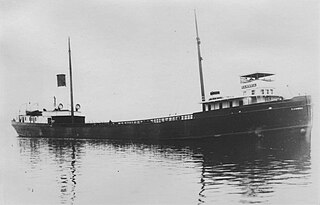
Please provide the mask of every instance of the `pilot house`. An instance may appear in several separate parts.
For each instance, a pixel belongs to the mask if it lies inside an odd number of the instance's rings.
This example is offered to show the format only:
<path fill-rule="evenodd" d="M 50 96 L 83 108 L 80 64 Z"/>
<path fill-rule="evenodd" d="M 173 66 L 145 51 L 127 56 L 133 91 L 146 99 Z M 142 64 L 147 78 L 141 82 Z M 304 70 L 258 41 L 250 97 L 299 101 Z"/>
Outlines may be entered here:
<path fill-rule="evenodd" d="M 283 100 L 283 97 L 276 94 L 274 83 L 274 74 L 268 73 L 254 73 L 252 74 L 240 76 L 240 88 L 242 92 L 243 96 L 231 97 L 221 97 L 219 91 L 215 91 L 210 93 L 210 97 L 208 101 L 201 102 L 205 105 L 205 111 L 215 110 L 240 106 L 258 103 Z"/>

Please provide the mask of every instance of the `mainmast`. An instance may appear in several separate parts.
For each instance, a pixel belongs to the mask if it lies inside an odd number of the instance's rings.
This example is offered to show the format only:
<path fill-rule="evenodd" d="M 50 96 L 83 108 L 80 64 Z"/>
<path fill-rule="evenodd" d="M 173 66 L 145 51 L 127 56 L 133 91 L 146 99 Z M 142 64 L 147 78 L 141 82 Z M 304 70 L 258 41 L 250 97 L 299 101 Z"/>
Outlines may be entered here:
<path fill-rule="evenodd" d="M 197 46 L 198 54 L 199 70 L 200 79 L 201 91 L 201 98 L 203 103 L 205 100 L 205 98 L 204 83 L 203 79 L 202 64 L 202 60 L 203 60 L 201 56 L 200 47 L 200 42 L 201 44 L 198 32 L 198 28 L 197 21 L 196 11 L 194 9 L 195 18 L 196 34 Z M 205 111 L 205 106 L 206 105 L 202 104 L 202 110 Z"/>
<path fill-rule="evenodd" d="M 70 37 L 68 37 L 68 44 L 69 60 L 69 64 L 70 80 L 70 90 L 71 106 L 71 121 L 73 125 L 74 122 L 74 113 L 73 98 L 73 93 L 72 78 L 72 71 L 71 56 L 70 41 Z"/>

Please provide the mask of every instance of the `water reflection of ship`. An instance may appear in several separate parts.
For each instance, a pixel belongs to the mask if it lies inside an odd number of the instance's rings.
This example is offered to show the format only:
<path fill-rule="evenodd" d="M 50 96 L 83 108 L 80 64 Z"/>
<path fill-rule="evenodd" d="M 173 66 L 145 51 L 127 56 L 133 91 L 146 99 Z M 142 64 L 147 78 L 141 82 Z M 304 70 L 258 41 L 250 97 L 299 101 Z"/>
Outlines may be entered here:
<path fill-rule="evenodd" d="M 30 153 L 30 164 L 33 169 L 45 158 L 47 153 L 42 153 L 48 151 L 56 165 L 56 171 L 60 172 L 56 177 L 56 181 L 60 187 L 60 199 L 61 204 L 73 204 L 76 197 L 76 177 L 80 167 L 79 159 L 81 158 L 81 155 L 83 143 L 78 141 L 72 140 L 63 140 L 41 139 L 40 138 L 34 139 L 24 138 L 19 138 L 20 153 Z"/>
<path fill-rule="evenodd" d="M 258 138 L 254 135 L 249 135 L 245 136 L 245 142 L 243 137 L 236 137 L 232 136 L 222 139 L 211 139 L 196 141 L 194 140 L 188 141 L 165 142 L 153 144 L 151 141 L 150 144 L 136 142 L 132 143 L 118 141 L 110 142 L 115 147 L 122 147 L 130 149 L 133 146 L 139 149 L 147 146 L 151 150 L 163 156 L 163 157 L 183 161 L 186 154 L 191 157 L 192 161 L 200 172 L 199 181 L 200 186 L 198 204 L 206 203 L 206 198 L 212 199 L 216 197 L 207 197 L 211 193 L 218 192 L 225 186 L 233 186 L 234 190 L 231 194 L 238 195 L 243 195 L 245 199 L 239 203 L 257 203 L 268 202 L 268 196 L 274 192 L 274 187 L 285 182 L 285 180 L 293 179 L 306 178 L 309 176 L 310 162 L 310 142 L 311 134 L 309 129 L 303 136 L 298 132 L 281 131 L 262 136 Z M 287 176 L 292 174 L 296 177 Z M 212 201 L 219 204 L 222 202 Z"/>
<path fill-rule="evenodd" d="M 243 142 L 239 140 L 233 144 L 234 140 L 231 140 L 226 144 L 225 140 L 215 144 L 215 147 L 201 146 L 201 150 L 197 153 L 195 153 L 197 158 L 202 161 L 201 175 L 200 180 L 201 188 L 199 192 L 199 204 L 205 203 L 208 196 L 219 193 L 224 186 L 228 186 L 232 195 L 241 195 L 245 198 L 239 203 L 268 203 L 268 197 L 275 192 L 275 186 L 287 182 L 284 180 L 289 180 L 297 182 L 299 178 L 303 178 L 310 177 L 308 170 L 310 169 L 310 142 L 302 138 L 300 141 L 290 141 L 285 140 L 274 143 L 274 141 L 251 141 L 251 143 Z M 284 139 L 288 138 L 294 138 L 291 133 L 277 133 L 284 135 Z M 298 183 L 308 183 L 307 181 L 301 182 Z M 277 137 L 275 136 L 267 136 L 270 137 Z"/>
<path fill-rule="evenodd" d="M 198 182 L 200 186 L 198 194 L 199 199 L 199 204 L 206 203 L 214 197 L 207 197 L 222 190 L 227 186 L 232 187 L 230 195 L 242 195 L 245 199 L 244 203 L 250 203 L 267 202 L 268 196 L 274 192 L 274 187 L 278 184 L 284 183 L 290 174 L 294 174 L 297 178 L 302 177 L 308 177 L 308 171 L 310 168 L 310 143 L 307 139 L 311 136 L 303 136 L 297 137 L 295 133 L 280 132 L 272 135 L 266 135 L 259 138 L 255 136 L 245 136 L 250 140 L 243 141 L 241 137 L 237 138 L 233 137 L 229 139 L 219 140 L 220 138 L 197 141 L 153 142 L 139 142 L 100 140 L 70 140 L 27 138 L 18 138 L 22 150 L 30 151 L 34 155 L 41 155 L 42 147 L 46 148 L 57 163 L 60 175 L 57 181 L 61 187 L 61 202 L 66 203 L 67 201 L 74 202 L 76 197 L 77 173 L 81 173 L 81 157 L 86 154 L 84 148 L 95 149 L 102 146 L 117 150 L 134 150 L 142 154 L 146 151 L 150 152 L 165 159 L 175 160 L 184 162 L 193 163 L 195 169 L 199 170 L 199 177 Z M 41 160 L 38 156 L 36 159 Z M 278 140 L 270 140 L 274 138 Z"/>

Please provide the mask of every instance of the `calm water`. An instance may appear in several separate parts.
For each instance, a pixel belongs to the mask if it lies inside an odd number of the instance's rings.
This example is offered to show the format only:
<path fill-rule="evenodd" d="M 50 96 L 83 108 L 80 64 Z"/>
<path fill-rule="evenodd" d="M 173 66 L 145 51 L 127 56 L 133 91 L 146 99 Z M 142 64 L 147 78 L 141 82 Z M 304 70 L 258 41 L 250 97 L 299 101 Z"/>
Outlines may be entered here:
<path fill-rule="evenodd" d="M 221 141 L 216 140 L 194 141 L 183 142 L 179 141 L 158 143 L 152 142 L 147 143 L 100 140 L 65 140 L 20 138 L 13 135 L 2 136 L 1 143 L 5 148 L 1 151 L 1 161 L 0 204 L 249 204 L 253 203 L 270 204 L 319 204 L 317 167 L 313 158 L 317 157 L 310 143 L 303 140 L 272 143 L 265 140 L 268 135 L 256 140 L 244 141 L 240 138 Z M 284 135 L 293 136 L 289 133 L 276 133 L 280 137 Z"/>

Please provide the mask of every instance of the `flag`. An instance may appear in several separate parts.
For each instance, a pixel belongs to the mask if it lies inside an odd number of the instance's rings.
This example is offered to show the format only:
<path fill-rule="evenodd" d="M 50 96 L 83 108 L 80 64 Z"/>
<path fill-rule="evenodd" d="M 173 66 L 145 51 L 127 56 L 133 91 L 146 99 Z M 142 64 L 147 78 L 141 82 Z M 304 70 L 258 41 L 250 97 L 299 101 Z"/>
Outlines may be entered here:
<path fill-rule="evenodd" d="M 57 74 L 57 86 L 59 87 L 66 86 L 66 81 L 65 74 Z"/>

